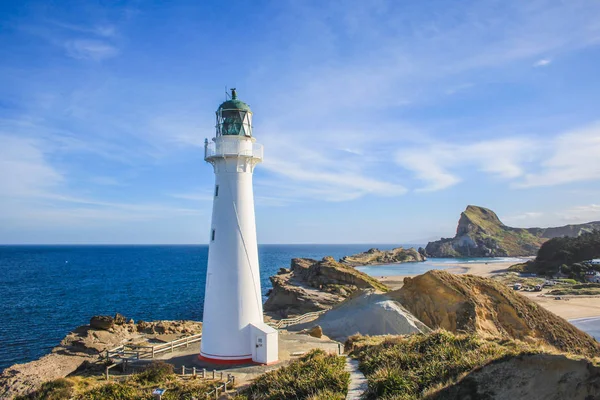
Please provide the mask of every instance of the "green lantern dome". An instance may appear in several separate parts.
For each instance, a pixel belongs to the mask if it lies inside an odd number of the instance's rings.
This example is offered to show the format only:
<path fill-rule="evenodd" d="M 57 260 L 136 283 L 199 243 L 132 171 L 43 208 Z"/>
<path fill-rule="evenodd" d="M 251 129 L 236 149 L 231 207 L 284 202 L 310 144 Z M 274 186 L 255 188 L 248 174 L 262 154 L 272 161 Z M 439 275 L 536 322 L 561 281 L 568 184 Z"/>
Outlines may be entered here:
<path fill-rule="evenodd" d="M 242 101 L 237 98 L 236 88 L 232 88 L 231 91 L 231 99 L 224 102 L 219 106 L 218 110 L 236 110 L 251 111 L 249 105 Z"/>
<path fill-rule="evenodd" d="M 252 137 L 252 127 L 251 125 L 252 112 L 249 106 L 244 102 L 237 99 L 236 88 L 231 88 L 231 98 L 220 105 L 216 112 L 217 120 L 217 136 L 233 135 Z"/>

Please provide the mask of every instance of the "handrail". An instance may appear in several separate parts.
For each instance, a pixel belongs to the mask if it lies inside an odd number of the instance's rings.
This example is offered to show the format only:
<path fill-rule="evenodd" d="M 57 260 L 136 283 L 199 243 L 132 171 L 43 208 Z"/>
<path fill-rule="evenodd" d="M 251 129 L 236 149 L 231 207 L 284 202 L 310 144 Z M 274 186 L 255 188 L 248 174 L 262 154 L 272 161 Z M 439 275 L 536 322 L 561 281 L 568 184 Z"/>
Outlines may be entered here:
<path fill-rule="evenodd" d="M 310 317 L 316 316 L 317 317 L 329 310 L 323 310 L 319 311 L 306 313 L 296 317 L 290 318 L 282 319 L 275 323 L 270 323 L 269 325 L 277 329 L 285 327 L 296 324 Z"/>
<path fill-rule="evenodd" d="M 250 157 L 259 160 L 263 160 L 263 145 L 256 143 L 248 143 L 244 141 L 220 141 L 219 143 L 211 142 L 205 142 L 205 160 L 207 161 L 212 158 L 233 157 L 241 156 Z"/>
<path fill-rule="evenodd" d="M 149 358 L 153 359 L 157 354 L 168 351 L 173 352 L 176 348 L 184 346 L 189 346 L 189 344 L 201 341 L 202 334 L 200 333 L 171 341 L 166 343 L 153 346 L 141 346 L 130 344 L 125 344 L 112 349 L 106 350 L 106 359 L 108 360 L 113 357 L 117 357 L 121 359 L 136 359 Z"/>

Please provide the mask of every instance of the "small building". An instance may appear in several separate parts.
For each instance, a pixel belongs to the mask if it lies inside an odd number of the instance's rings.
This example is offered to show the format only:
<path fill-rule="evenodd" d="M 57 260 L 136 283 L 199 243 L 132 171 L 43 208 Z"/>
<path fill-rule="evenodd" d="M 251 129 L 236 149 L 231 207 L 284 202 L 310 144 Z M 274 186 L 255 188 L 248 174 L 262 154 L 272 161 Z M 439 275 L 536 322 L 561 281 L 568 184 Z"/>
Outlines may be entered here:
<path fill-rule="evenodd" d="M 584 277 L 587 282 L 598 283 L 600 283 L 600 272 L 592 270 L 586 272 Z"/>

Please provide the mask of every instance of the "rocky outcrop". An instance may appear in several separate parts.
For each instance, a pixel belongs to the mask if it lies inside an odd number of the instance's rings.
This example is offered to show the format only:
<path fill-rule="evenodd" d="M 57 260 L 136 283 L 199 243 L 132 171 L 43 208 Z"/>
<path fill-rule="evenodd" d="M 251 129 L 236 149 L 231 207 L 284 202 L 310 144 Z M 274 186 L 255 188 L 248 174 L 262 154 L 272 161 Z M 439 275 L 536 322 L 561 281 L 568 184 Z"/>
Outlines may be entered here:
<path fill-rule="evenodd" d="M 287 330 L 294 330 L 303 329 L 316 324 L 321 327 L 325 335 L 335 340 L 344 341 L 349 337 L 356 334 L 367 335 L 403 335 L 407 334 L 429 332 L 429 328 L 415 317 L 397 301 L 382 293 L 377 293 L 372 290 L 367 290 L 362 293 L 347 300 L 328 311 L 314 321 L 290 327 Z"/>
<path fill-rule="evenodd" d="M 358 266 L 384 264 L 390 264 L 408 262 L 421 262 L 427 259 L 414 248 L 405 249 L 400 247 L 388 251 L 384 251 L 374 248 L 369 249 L 368 251 L 349 256 L 343 257 L 340 262 L 347 265 Z"/>
<path fill-rule="evenodd" d="M 337 262 L 331 257 L 325 257 L 321 261 L 297 258 L 292 260 L 290 270 L 280 270 L 278 274 L 270 278 L 273 288 L 269 293 L 269 297 L 264 305 L 264 310 L 278 317 L 286 317 L 290 315 L 299 314 L 327 309 L 339 303 L 356 291 L 369 288 L 386 291 L 387 287 L 375 279 L 349 266 Z"/>
<path fill-rule="evenodd" d="M 104 330 L 108 330 L 114 327 L 115 323 L 115 319 L 113 317 L 109 316 L 93 316 L 90 320 L 90 327 L 94 329 Z M 124 322 L 123 320 L 121 324 Z"/>
<path fill-rule="evenodd" d="M 486 208 L 469 205 L 460 217 L 455 238 L 443 238 L 438 241 L 428 243 L 425 249 L 426 254 L 431 257 L 483 257 L 530 256 L 535 255 L 542 243 L 551 238 L 564 235 L 575 236 L 600 228 L 600 222 L 592 222 L 585 224 L 575 225 L 553 228 L 515 228 L 504 225 L 493 211 Z"/>
<path fill-rule="evenodd" d="M 503 337 L 552 346 L 561 351 L 592 357 L 600 355 L 600 346 L 592 337 L 576 328 L 571 324 L 506 286 L 488 278 L 469 275 L 455 275 L 441 270 L 433 270 L 413 278 L 405 278 L 403 287 L 397 291 L 388 293 L 389 296 L 396 299 L 421 321 L 431 328 L 442 328 L 452 332 L 472 332 L 487 337 Z"/>
<path fill-rule="evenodd" d="M 145 322 L 140 328 L 140 322 L 136 326 L 133 320 L 127 321 L 122 315 L 118 314 L 114 318 L 109 316 L 96 316 L 91 318 L 90 325 L 81 326 L 68 334 L 50 353 L 37 360 L 27 363 L 14 365 L 4 370 L 0 376 L 0 399 L 7 399 L 17 395 L 27 394 L 39 388 L 41 384 L 47 381 L 62 378 L 78 370 L 101 367 L 100 356 L 105 350 L 127 343 L 144 341 L 146 336 L 164 333 L 180 334 L 182 336 L 201 332 L 202 323 L 191 321 L 165 321 Z"/>
<path fill-rule="evenodd" d="M 600 368 L 588 360 L 573 360 L 563 355 L 543 354 L 532 354 L 503 358 L 484 366 L 469 373 L 456 383 L 441 390 L 427 398 L 433 400 L 460 399 L 478 399 L 501 400 L 525 399 L 532 400 L 560 400 L 564 399 L 579 400 L 600 399 Z"/>

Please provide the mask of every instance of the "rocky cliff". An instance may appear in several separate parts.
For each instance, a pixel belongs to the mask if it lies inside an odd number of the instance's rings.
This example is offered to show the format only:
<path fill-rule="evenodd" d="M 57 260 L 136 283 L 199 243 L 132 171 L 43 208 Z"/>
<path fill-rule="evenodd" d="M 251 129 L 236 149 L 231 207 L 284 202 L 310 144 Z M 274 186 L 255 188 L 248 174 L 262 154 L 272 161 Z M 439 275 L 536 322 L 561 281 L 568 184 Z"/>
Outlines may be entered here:
<path fill-rule="evenodd" d="M 83 369 L 98 368 L 103 369 L 100 356 L 105 350 L 110 349 L 125 343 L 142 342 L 147 336 L 158 337 L 163 334 L 167 334 L 171 336 L 185 336 L 201 332 L 202 323 L 191 321 L 160 321 L 148 322 L 140 321 L 136 324 L 131 320 L 127 320 L 118 313 L 114 318 L 110 316 L 96 316 L 91 318 L 90 325 L 81 326 L 69 333 L 51 353 L 29 363 L 14 365 L 4 370 L 0 376 L 0 399 L 10 399 L 17 395 L 27 394 L 39 388 L 43 382 L 65 377 L 70 374 Z"/>
<path fill-rule="evenodd" d="M 486 208 L 469 205 L 460 217 L 455 238 L 443 238 L 438 241 L 430 242 L 426 247 L 426 254 L 431 257 L 494 257 L 517 256 L 534 256 L 542 243 L 552 238 L 562 236 L 574 236 L 600 228 L 600 222 L 592 222 L 584 224 L 549 228 L 515 228 L 504 225 L 493 211 Z"/>
<path fill-rule="evenodd" d="M 368 251 L 349 256 L 343 257 L 340 262 L 347 265 L 355 266 L 398 263 L 407 262 L 421 262 L 427 259 L 414 248 L 405 249 L 400 247 L 388 251 L 384 251 L 374 248 L 369 249 Z"/>
<path fill-rule="evenodd" d="M 286 317 L 293 314 L 300 314 L 327 309 L 339 303 L 358 290 L 370 288 L 382 291 L 388 291 L 387 287 L 375 279 L 349 266 L 337 262 L 331 257 L 326 257 L 320 261 L 309 259 L 297 258 L 292 260 L 290 269 L 282 269 L 277 275 L 270 277 L 273 287 L 264 306 L 264 310 L 279 317 Z"/>
<path fill-rule="evenodd" d="M 549 345 L 561 351 L 592 357 L 600 355 L 600 346 L 592 337 L 576 328 L 571 324 L 525 297 L 515 292 L 510 288 L 491 279 L 469 275 L 455 275 L 441 270 L 433 270 L 413 278 L 405 278 L 403 287 L 397 291 L 387 294 L 396 299 L 416 317 L 430 328 L 442 328 L 452 332 L 465 332 L 476 333 L 483 337 L 506 337 L 543 345 Z"/>

